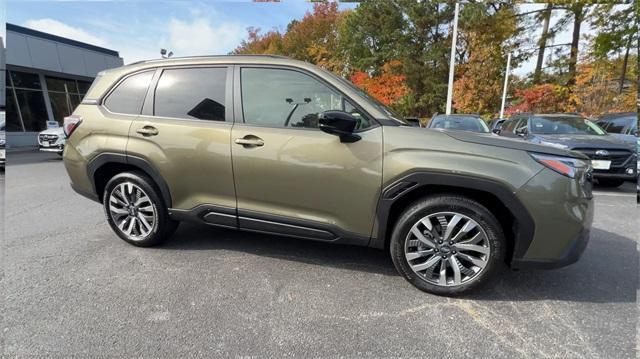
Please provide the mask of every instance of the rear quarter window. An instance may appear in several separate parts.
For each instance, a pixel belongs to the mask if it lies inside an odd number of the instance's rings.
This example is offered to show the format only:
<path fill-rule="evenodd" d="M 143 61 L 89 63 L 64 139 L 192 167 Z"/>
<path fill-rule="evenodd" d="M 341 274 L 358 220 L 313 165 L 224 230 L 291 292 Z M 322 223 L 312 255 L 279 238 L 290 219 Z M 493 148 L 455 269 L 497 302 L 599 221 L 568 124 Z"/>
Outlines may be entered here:
<path fill-rule="evenodd" d="M 112 112 L 117 113 L 136 115 L 140 115 L 146 93 L 153 76 L 154 72 L 153 70 L 135 74 L 127 77 L 117 85 L 113 91 L 107 96 L 103 103 L 104 107 Z"/>

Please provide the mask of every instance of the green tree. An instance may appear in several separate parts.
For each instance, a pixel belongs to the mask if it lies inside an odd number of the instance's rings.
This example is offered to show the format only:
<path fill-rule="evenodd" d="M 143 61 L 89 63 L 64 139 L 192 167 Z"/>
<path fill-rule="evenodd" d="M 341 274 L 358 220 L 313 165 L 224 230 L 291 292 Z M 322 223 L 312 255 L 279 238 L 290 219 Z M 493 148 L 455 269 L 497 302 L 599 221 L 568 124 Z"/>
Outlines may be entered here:
<path fill-rule="evenodd" d="M 593 40 L 593 55 L 599 59 L 604 59 L 612 55 L 618 55 L 622 53 L 622 63 L 618 88 L 618 92 L 622 93 L 628 71 L 630 55 L 633 47 L 638 45 L 638 17 L 633 6 L 629 5 L 602 4 L 595 7 L 593 14 L 593 24 L 597 32 Z"/>
<path fill-rule="evenodd" d="M 506 3 L 498 4 L 469 3 L 462 8 L 460 16 L 460 31 L 458 45 L 458 56 L 456 70 L 456 80 L 454 84 L 454 108 L 459 112 L 478 113 L 487 117 L 497 113 L 500 108 L 504 76 L 508 53 L 513 52 L 512 66 L 516 67 L 527 55 L 515 52 L 525 39 L 520 36 L 523 30 L 520 24 L 521 18 L 517 16 L 517 9 L 511 4 Z"/>
<path fill-rule="evenodd" d="M 373 76 L 379 75 L 383 65 L 398 59 L 402 65 L 399 71 L 404 76 L 409 92 L 397 107 L 403 115 L 424 117 L 444 110 L 446 100 L 448 61 L 451 40 L 449 28 L 453 17 L 453 5 L 435 2 L 407 0 L 372 0 L 361 3 L 356 10 L 347 15 L 344 24 L 340 29 L 340 49 L 344 56 L 348 71 L 364 71 Z"/>

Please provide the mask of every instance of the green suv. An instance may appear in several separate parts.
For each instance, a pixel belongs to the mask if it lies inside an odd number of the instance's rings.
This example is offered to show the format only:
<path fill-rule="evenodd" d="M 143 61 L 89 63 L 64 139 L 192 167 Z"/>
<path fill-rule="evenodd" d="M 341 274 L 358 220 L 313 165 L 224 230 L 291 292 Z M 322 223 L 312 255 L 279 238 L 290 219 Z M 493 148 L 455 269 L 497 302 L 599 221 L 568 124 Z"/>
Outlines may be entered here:
<path fill-rule="evenodd" d="M 312 65 L 277 56 L 217 56 L 145 61 L 100 73 L 77 110 L 65 120 L 64 129 L 68 138 L 63 160 L 75 191 L 103 204 L 108 223 L 119 237 L 135 246 L 152 246 L 171 237 L 180 221 L 336 243 L 375 247 L 388 250 L 400 274 L 421 290 L 442 295 L 456 295 L 485 283 L 505 263 L 513 268 L 553 268 L 576 262 L 587 244 L 593 213 L 590 160 L 581 154 L 497 136 L 460 131 L 426 130 L 408 125 L 382 105 L 345 80 Z"/>

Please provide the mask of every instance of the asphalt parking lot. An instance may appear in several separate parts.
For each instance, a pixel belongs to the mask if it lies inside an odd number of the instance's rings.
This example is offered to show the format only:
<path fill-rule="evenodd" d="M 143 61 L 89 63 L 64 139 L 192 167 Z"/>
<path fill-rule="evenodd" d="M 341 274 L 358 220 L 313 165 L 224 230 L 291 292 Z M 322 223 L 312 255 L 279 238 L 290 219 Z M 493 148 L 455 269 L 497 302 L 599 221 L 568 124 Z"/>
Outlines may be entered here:
<path fill-rule="evenodd" d="M 615 190 L 596 190 L 596 220 L 590 242 L 580 262 L 556 271 L 504 271 L 493 286 L 463 299 L 442 298 L 419 292 L 397 274 L 386 252 L 365 248 L 341 246 L 183 224 L 171 241 L 158 248 L 143 249 L 130 246 L 111 233 L 100 206 L 73 193 L 58 156 L 35 153 L 12 153 L 6 173 L 6 226 L 2 250 L 4 269 L 1 284 L 3 299 L 1 304 L 3 352 L 5 356 L 115 356 L 140 357 L 224 356 L 377 357 L 485 357 L 500 358 L 585 357 L 636 358 L 640 345 L 637 333 L 639 312 L 637 299 L 639 278 L 638 213 L 633 182 Z"/>

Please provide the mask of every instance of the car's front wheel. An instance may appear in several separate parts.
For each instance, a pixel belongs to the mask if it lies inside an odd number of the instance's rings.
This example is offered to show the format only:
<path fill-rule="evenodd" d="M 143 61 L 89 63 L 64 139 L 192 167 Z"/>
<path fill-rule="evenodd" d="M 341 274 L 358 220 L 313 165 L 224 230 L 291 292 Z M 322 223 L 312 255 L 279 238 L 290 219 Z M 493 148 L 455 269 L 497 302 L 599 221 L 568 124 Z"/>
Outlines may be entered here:
<path fill-rule="evenodd" d="M 485 207 L 476 201 L 463 196 L 443 194 L 426 197 L 415 202 L 404 211 L 396 223 L 391 237 L 390 248 L 392 259 L 397 270 L 412 284 L 423 291 L 439 295 L 456 295 L 469 291 L 485 282 L 502 266 L 506 245 L 502 228 L 493 214 Z"/>
<path fill-rule="evenodd" d="M 165 204 L 153 183 L 147 176 L 139 172 L 125 172 L 115 176 L 107 183 L 103 197 L 103 204 L 108 223 L 116 234 L 121 238 L 131 244 L 142 247 L 152 246 L 160 243 L 170 237 L 176 230 L 178 223 L 170 218 Z"/>

